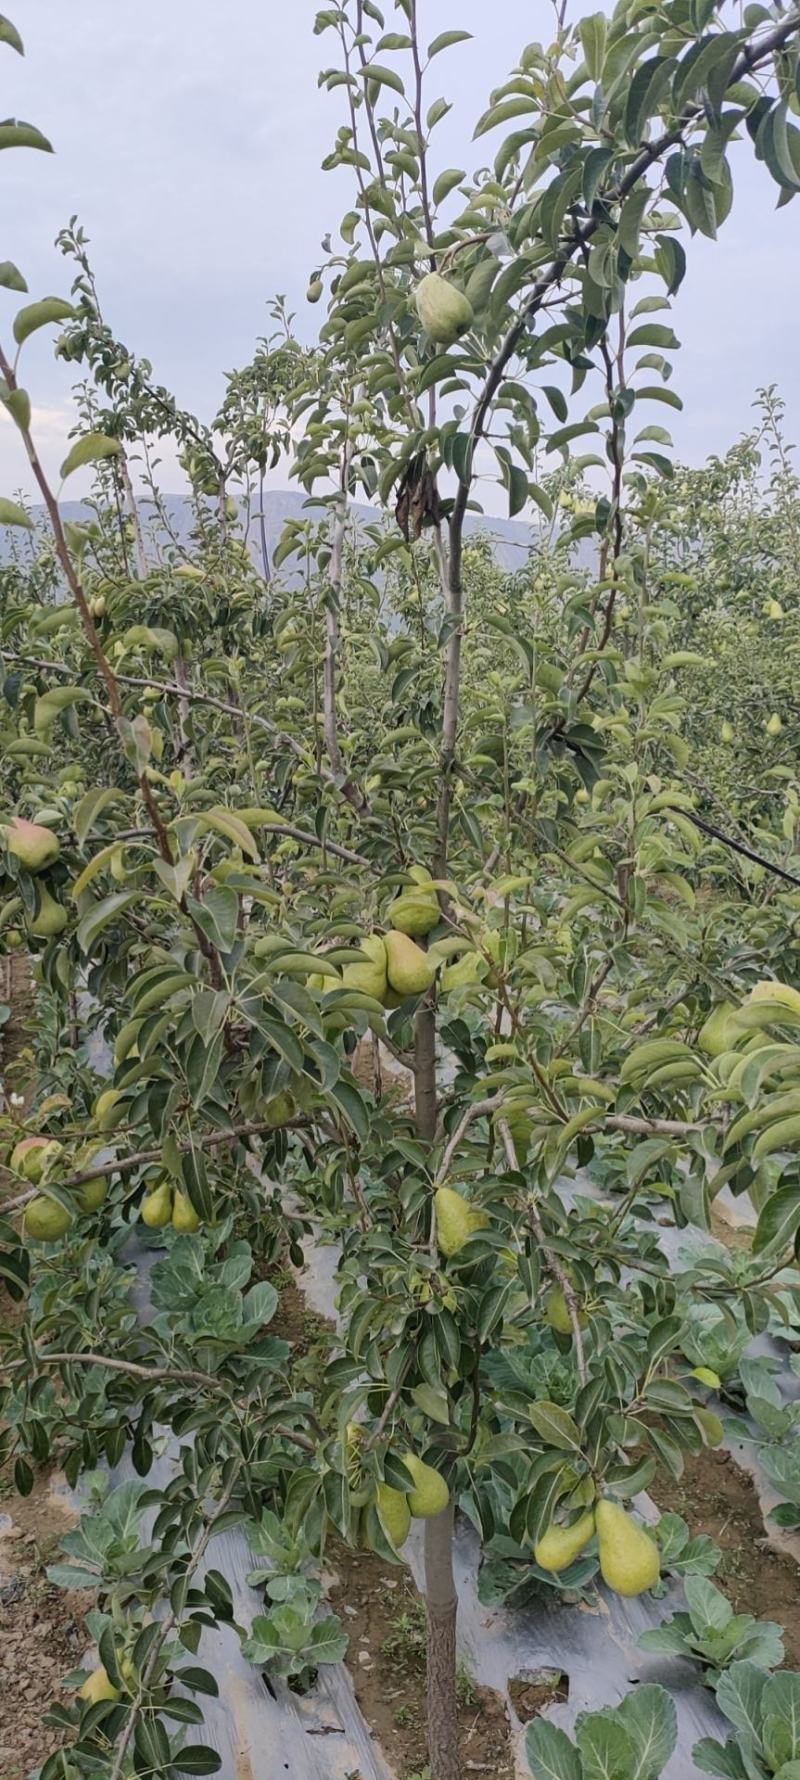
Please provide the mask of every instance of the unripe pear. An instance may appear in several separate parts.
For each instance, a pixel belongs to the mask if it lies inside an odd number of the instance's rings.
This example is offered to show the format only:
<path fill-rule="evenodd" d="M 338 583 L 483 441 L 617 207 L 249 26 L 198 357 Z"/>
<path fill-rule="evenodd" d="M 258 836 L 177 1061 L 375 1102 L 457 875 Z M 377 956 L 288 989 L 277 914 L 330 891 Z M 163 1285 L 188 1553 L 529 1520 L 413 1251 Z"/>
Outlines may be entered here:
<path fill-rule="evenodd" d="M 120 1091 L 113 1089 L 105 1089 L 97 1098 L 94 1104 L 93 1115 L 99 1130 L 105 1132 L 114 1128 L 124 1116 L 125 1109 Z"/>
<path fill-rule="evenodd" d="M 660 1554 L 655 1542 L 634 1517 L 616 1503 L 603 1499 L 596 1504 L 595 1517 L 601 1574 L 608 1587 L 624 1597 L 636 1596 L 655 1586 L 660 1577 Z"/>
<path fill-rule="evenodd" d="M 735 733 L 733 726 L 728 720 L 724 720 L 721 725 L 720 736 L 723 743 L 730 744 L 734 741 Z"/>
<path fill-rule="evenodd" d="M 62 933 L 68 922 L 68 913 L 50 894 L 44 883 L 39 890 L 39 906 L 35 917 L 29 924 L 29 932 L 36 937 L 49 938 L 55 937 Z"/>
<path fill-rule="evenodd" d="M 457 1254 L 473 1234 L 487 1227 L 489 1221 L 485 1214 L 470 1204 L 455 1190 L 441 1186 L 434 1196 L 437 1242 L 442 1253 L 448 1258 Z"/>
<path fill-rule="evenodd" d="M 564 1335 L 572 1335 L 574 1332 L 564 1291 L 560 1286 L 555 1286 L 547 1295 L 545 1306 L 545 1313 L 548 1324 L 554 1331 Z M 578 1315 L 578 1323 L 580 1328 L 584 1328 L 587 1324 L 588 1320 L 586 1313 L 579 1308 Z"/>
<path fill-rule="evenodd" d="M 698 1035 L 697 1041 L 699 1046 L 708 1056 L 717 1057 L 734 1048 L 739 1040 L 743 1037 L 744 1029 L 737 1023 L 735 1006 L 727 1001 L 723 1001 L 714 1008 L 705 1021 Z"/>
<path fill-rule="evenodd" d="M 423 994 L 432 987 L 436 973 L 436 965 L 412 939 L 402 932 L 389 931 L 384 940 L 387 964 L 388 986 L 403 997 Z"/>
<path fill-rule="evenodd" d="M 34 1185 L 38 1185 L 43 1176 L 45 1169 L 61 1151 L 63 1146 L 56 1140 L 41 1136 L 32 1136 L 21 1139 L 15 1147 L 10 1158 L 10 1166 L 13 1171 L 20 1174 Z"/>
<path fill-rule="evenodd" d="M 389 907 L 386 918 L 391 927 L 397 931 L 413 937 L 425 937 L 440 921 L 440 908 L 434 892 L 426 896 L 420 891 L 404 891 Z"/>
<path fill-rule="evenodd" d="M 289 1090 L 283 1090 L 268 1100 L 264 1108 L 265 1121 L 273 1128 L 278 1129 L 290 1123 L 296 1115 L 296 1104 L 293 1096 Z"/>
<path fill-rule="evenodd" d="M 165 1179 L 160 1184 L 145 1195 L 141 1203 L 140 1212 L 142 1221 L 148 1228 L 157 1229 L 163 1228 L 170 1222 L 172 1215 L 172 1186 L 169 1179 Z"/>
<path fill-rule="evenodd" d="M 58 837 L 49 829 L 15 816 L 12 821 L 4 830 L 5 843 L 9 852 L 15 856 L 26 871 L 34 875 L 52 865 L 59 858 L 60 846 Z"/>
<path fill-rule="evenodd" d="M 5 935 L 5 942 L 7 947 L 12 950 L 18 949 L 23 944 L 23 936 L 20 930 L 16 928 L 9 928 Z"/>
<path fill-rule="evenodd" d="M 748 1001 L 753 1002 L 764 1001 L 782 1003 L 788 1010 L 800 1015 L 800 991 L 789 985 L 777 981 L 763 980 L 752 987 Z"/>
<path fill-rule="evenodd" d="M 384 1530 L 392 1545 L 397 1549 L 404 1544 L 410 1530 L 411 1516 L 407 1494 L 381 1482 L 378 1486 L 376 1504 L 377 1511 Z"/>
<path fill-rule="evenodd" d="M 595 1531 L 595 1514 L 593 1508 L 584 1513 L 569 1526 L 562 1526 L 552 1523 L 545 1534 L 534 1546 L 534 1557 L 540 1568 L 556 1573 L 569 1566 L 589 1542 Z"/>
<path fill-rule="evenodd" d="M 23 1233 L 26 1239 L 35 1241 L 50 1242 L 60 1240 L 71 1226 L 72 1220 L 70 1212 L 60 1203 L 46 1195 L 39 1195 L 26 1206 L 23 1227 Z"/>
<path fill-rule="evenodd" d="M 434 1468 L 424 1463 L 414 1453 L 404 1454 L 403 1461 L 411 1477 L 414 1486 L 407 1496 L 409 1511 L 414 1518 L 431 1518 L 443 1512 L 449 1504 L 449 1489 L 445 1480 Z"/>
<path fill-rule="evenodd" d="M 379 1001 L 383 1001 L 387 988 L 387 974 L 386 951 L 383 939 L 378 935 L 365 935 L 360 942 L 360 948 L 366 955 L 365 962 L 346 966 L 343 972 L 343 982 L 346 986 L 372 996 Z"/>
<path fill-rule="evenodd" d="M 100 1665 L 92 1673 L 83 1684 L 79 1691 L 79 1698 L 87 1701 L 92 1704 L 96 1704 L 102 1701 L 110 1701 L 117 1702 L 120 1698 L 120 1692 L 111 1682 L 104 1666 Z"/>
<path fill-rule="evenodd" d="M 474 318 L 472 307 L 468 299 L 439 273 L 431 272 L 422 279 L 415 293 L 416 308 L 420 321 L 432 340 L 445 346 L 454 343 L 472 324 Z"/>
<path fill-rule="evenodd" d="M 775 738 L 781 733 L 783 725 L 780 716 L 774 712 L 769 718 L 766 724 L 766 732 L 770 737 Z"/>
<path fill-rule="evenodd" d="M 99 1209 L 106 1200 L 109 1189 L 109 1183 L 107 1177 L 97 1177 L 83 1183 L 79 1190 L 78 1196 L 80 1207 L 83 1213 L 90 1214 Z"/>
<path fill-rule="evenodd" d="M 172 1225 L 175 1230 L 184 1233 L 195 1233 L 201 1228 L 201 1221 L 187 1194 L 179 1189 L 175 1191 L 172 1216 Z"/>
<path fill-rule="evenodd" d="M 442 973 L 441 984 L 442 991 L 446 993 L 482 982 L 484 965 L 477 952 L 468 952 L 455 963 L 446 967 Z"/>

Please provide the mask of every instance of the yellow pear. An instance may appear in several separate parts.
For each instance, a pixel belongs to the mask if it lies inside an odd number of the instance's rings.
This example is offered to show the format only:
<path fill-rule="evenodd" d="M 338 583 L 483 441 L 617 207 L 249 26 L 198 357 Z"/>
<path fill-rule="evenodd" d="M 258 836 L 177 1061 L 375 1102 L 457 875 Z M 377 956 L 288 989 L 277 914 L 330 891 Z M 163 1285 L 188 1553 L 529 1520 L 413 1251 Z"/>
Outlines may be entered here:
<path fill-rule="evenodd" d="M 60 1203 L 46 1195 L 40 1195 L 33 1199 L 26 1207 L 24 1216 L 23 1233 L 28 1240 L 50 1242 L 60 1240 L 70 1227 L 72 1220 L 70 1212 Z"/>
<path fill-rule="evenodd" d="M 165 1178 L 154 1188 L 148 1191 L 141 1202 L 140 1213 L 141 1218 L 146 1227 L 160 1230 L 170 1222 L 172 1215 L 172 1185 L 169 1179 Z"/>
<path fill-rule="evenodd" d="M 60 846 L 58 837 L 47 828 L 16 816 L 4 830 L 5 846 L 29 873 L 35 874 L 52 865 L 59 858 Z"/>
<path fill-rule="evenodd" d="M 382 1002 L 387 990 L 387 971 L 386 950 L 383 939 L 378 935 L 365 935 L 360 942 L 360 948 L 369 962 L 351 964 L 345 967 L 342 980 L 345 986 L 363 992 Z"/>
<path fill-rule="evenodd" d="M 563 1526 L 553 1523 L 534 1547 L 534 1557 L 540 1568 L 556 1573 L 570 1565 L 593 1537 L 595 1530 L 595 1515 L 593 1507 L 585 1512 L 569 1526 Z"/>
<path fill-rule="evenodd" d="M 472 1234 L 487 1227 L 489 1221 L 485 1214 L 470 1204 L 454 1189 L 440 1187 L 434 1196 L 437 1241 L 440 1251 L 449 1259 L 461 1250 Z"/>
<path fill-rule="evenodd" d="M 392 1545 L 397 1549 L 404 1544 L 410 1530 L 411 1516 L 407 1494 L 381 1482 L 378 1486 L 376 1504 L 378 1514 L 384 1530 Z"/>
<path fill-rule="evenodd" d="M 470 328 L 473 320 L 473 309 L 467 297 L 438 272 L 431 272 L 424 277 L 416 288 L 415 304 L 420 322 L 432 340 L 441 345 L 451 345 Z"/>
<path fill-rule="evenodd" d="M 409 1511 L 416 1518 L 430 1518 L 442 1513 L 449 1503 L 449 1489 L 445 1480 L 434 1468 L 424 1463 L 414 1454 L 404 1454 L 403 1461 L 411 1477 L 414 1486 L 407 1496 Z"/>
<path fill-rule="evenodd" d="M 660 1554 L 655 1542 L 633 1516 L 616 1503 L 603 1499 L 597 1503 L 595 1515 L 601 1573 L 607 1586 L 622 1596 L 634 1597 L 653 1587 L 660 1578 Z"/>
<path fill-rule="evenodd" d="M 294 1098 L 290 1091 L 283 1090 L 268 1100 L 264 1108 L 265 1121 L 273 1128 L 280 1128 L 288 1124 L 294 1119 L 296 1112 L 296 1106 Z"/>
<path fill-rule="evenodd" d="M 119 1701 L 121 1692 L 111 1683 L 104 1665 L 100 1665 L 92 1673 L 83 1684 L 79 1691 L 79 1698 L 94 1704 L 104 1701 Z"/>
<path fill-rule="evenodd" d="M 390 931 L 385 937 L 388 986 L 402 997 L 424 994 L 433 984 L 436 973 L 436 963 L 409 937 L 400 931 Z"/>
<path fill-rule="evenodd" d="M 29 924 L 29 932 L 36 937 L 48 938 L 55 937 L 62 933 L 68 922 L 68 913 L 51 895 L 44 883 L 39 889 L 39 906 L 35 917 Z"/>
<path fill-rule="evenodd" d="M 177 1231 L 185 1233 L 194 1233 L 200 1229 L 201 1221 L 189 1198 L 185 1193 L 178 1189 L 175 1193 L 173 1206 L 172 1219 L 173 1228 Z"/>
<path fill-rule="evenodd" d="M 56 1140 L 39 1135 L 23 1138 L 15 1147 L 10 1158 L 10 1167 L 34 1185 L 38 1185 L 46 1169 L 61 1151 L 63 1146 Z"/>

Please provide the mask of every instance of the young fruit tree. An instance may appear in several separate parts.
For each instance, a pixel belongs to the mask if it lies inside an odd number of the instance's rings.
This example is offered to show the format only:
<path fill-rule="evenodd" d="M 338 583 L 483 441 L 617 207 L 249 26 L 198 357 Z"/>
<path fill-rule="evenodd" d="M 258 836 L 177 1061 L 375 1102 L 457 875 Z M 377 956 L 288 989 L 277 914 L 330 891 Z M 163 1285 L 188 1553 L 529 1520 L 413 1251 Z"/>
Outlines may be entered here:
<path fill-rule="evenodd" d="M 630 1503 L 653 1479 L 724 1436 L 713 1402 L 729 1348 L 766 1328 L 800 1228 L 800 1001 L 795 872 L 750 846 L 771 895 L 717 891 L 720 846 L 743 849 L 703 803 L 685 719 L 704 657 L 685 643 L 670 564 L 672 356 L 679 344 L 667 319 L 695 233 L 714 238 L 730 212 L 737 162 L 754 151 L 785 205 L 800 187 L 797 9 L 632 0 L 573 22 L 558 10 L 550 44 L 530 43 L 476 124 L 477 171 L 439 165 L 440 71 L 467 33 L 453 28 L 429 41 L 423 4 L 345 0 L 315 20 L 328 60 L 319 81 L 342 111 L 328 167 L 349 173 L 353 203 L 312 271 L 308 298 L 326 308 L 314 347 L 301 346 L 283 306 L 209 427 L 187 414 L 103 317 L 85 235 L 74 218 L 59 243 L 77 267 L 70 298 L 33 298 L 9 261 L 2 284 L 25 297 L 0 345 L 1 399 L 19 435 L 43 519 L 6 497 L 0 522 L 29 540 L 3 567 L 3 944 L 31 954 L 40 1016 L 33 1103 L 8 1108 L 0 1266 L 23 1315 L 2 1339 L 4 1445 L 19 1492 L 55 1457 L 70 1477 L 130 1457 L 133 1473 L 67 1537 L 59 1580 L 95 1587 L 97 1662 L 51 1715 L 68 1751 L 47 1757 L 40 1780 L 215 1772 L 214 1751 L 185 1741 L 215 1677 L 194 1662 L 203 1628 L 234 1619 L 229 1579 L 203 1562 L 214 1537 L 241 1521 L 265 1564 L 267 1610 L 243 1637 L 244 1654 L 303 1685 L 345 1646 L 335 1619 L 321 1616 L 318 1570 L 330 1536 L 394 1561 L 421 1522 L 427 1619 L 427 1730 L 432 1780 L 458 1780 L 454 1512 L 463 1510 L 488 1551 L 499 1536 L 542 1589 L 642 1594 L 681 1566 L 682 1545 L 644 1527 Z M 337 1327 L 316 1367 L 274 1332 L 280 1273 L 318 1236 L 338 1240 Z M 38 454 L 24 369 L 27 338 L 49 325 L 61 357 L 82 368 L 74 441 L 52 488 Z M 752 1254 L 703 1266 L 667 1258 L 659 1225 L 709 1227 L 714 1196 L 748 1191 L 759 1215 Z M 537 513 L 552 540 L 520 575 L 504 575 L 469 525 L 491 480 L 506 490 L 510 516 Z M 282 461 L 310 499 L 271 556 L 259 518 L 267 469 Z M 193 493 L 191 537 L 177 531 L 156 477 L 159 441 L 177 440 Z M 89 516 L 64 516 L 62 484 L 87 465 L 97 477 Z M 147 1485 L 164 1429 L 178 1454 L 171 1483 Z M 32 125 L 4 124 L 5 146 L 50 148 Z M 148 1277 L 149 1314 L 137 1315 L 136 1274 Z"/>

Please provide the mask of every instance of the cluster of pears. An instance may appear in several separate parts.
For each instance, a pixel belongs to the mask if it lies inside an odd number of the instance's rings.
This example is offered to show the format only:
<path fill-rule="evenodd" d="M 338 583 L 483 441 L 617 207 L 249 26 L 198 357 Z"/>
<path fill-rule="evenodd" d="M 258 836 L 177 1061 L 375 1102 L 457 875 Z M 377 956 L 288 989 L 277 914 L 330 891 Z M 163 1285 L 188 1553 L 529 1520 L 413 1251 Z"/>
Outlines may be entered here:
<path fill-rule="evenodd" d="M 62 1239 L 70 1228 L 76 1214 L 89 1214 L 99 1209 L 107 1197 L 109 1180 L 101 1176 L 83 1183 L 77 1192 L 74 1211 L 70 1210 L 57 1199 L 44 1192 L 36 1195 L 25 1207 L 22 1233 L 29 1242 L 54 1242 Z M 9 1167 L 34 1187 L 41 1184 L 63 1150 L 62 1144 L 57 1139 L 33 1135 L 19 1140 L 10 1157 Z"/>
<path fill-rule="evenodd" d="M 442 1513 L 449 1504 L 449 1489 L 445 1480 L 435 1468 L 426 1464 L 413 1453 L 403 1455 L 403 1463 L 412 1480 L 412 1487 L 407 1493 L 382 1482 L 377 1487 L 376 1508 L 385 1532 L 395 1548 L 402 1546 L 408 1536 L 412 1518 L 427 1519 Z"/>
<path fill-rule="evenodd" d="M 534 1546 L 534 1557 L 539 1567 L 556 1574 L 570 1566 L 596 1534 L 601 1575 L 609 1588 L 623 1597 L 634 1597 L 654 1587 L 660 1577 L 660 1555 L 656 1543 L 635 1518 L 617 1503 L 603 1497 L 568 1525 L 552 1524 Z"/>
<path fill-rule="evenodd" d="M 6 848 L 28 874 L 37 878 L 56 863 L 60 854 L 59 838 L 48 828 L 16 816 L 1 831 Z M 26 920 L 27 930 L 33 937 L 45 939 L 56 937 L 62 933 L 67 924 L 68 914 L 44 882 L 38 882 L 37 887 L 37 906 L 35 914 Z M 3 913 L 4 924 L 13 919 L 16 912 L 22 910 L 22 903 L 16 897 Z"/>
<path fill-rule="evenodd" d="M 388 931 L 382 936 L 374 933 L 361 938 L 360 949 L 365 955 L 365 963 L 355 962 L 344 967 L 341 980 L 345 986 L 370 996 L 388 1008 L 397 1006 L 410 997 L 425 994 L 433 986 L 439 961 L 417 945 L 416 939 L 426 936 L 437 924 L 440 918 L 438 899 L 430 874 L 421 866 L 411 866 L 408 873 L 413 883 L 398 895 L 387 911 Z M 327 979 L 313 975 L 309 980 L 310 987 L 325 988 Z"/>
<path fill-rule="evenodd" d="M 179 1233 L 196 1233 L 201 1227 L 201 1220 L 187 1194 L 181 1189 L 176 1187 L 170 1177 L 165 1175 L 147 1190 L 141 1202 L 140 1211 L 141 1220 L 147 1228 L 156 1230 L 165 1228 L 169 1223 Z"/>

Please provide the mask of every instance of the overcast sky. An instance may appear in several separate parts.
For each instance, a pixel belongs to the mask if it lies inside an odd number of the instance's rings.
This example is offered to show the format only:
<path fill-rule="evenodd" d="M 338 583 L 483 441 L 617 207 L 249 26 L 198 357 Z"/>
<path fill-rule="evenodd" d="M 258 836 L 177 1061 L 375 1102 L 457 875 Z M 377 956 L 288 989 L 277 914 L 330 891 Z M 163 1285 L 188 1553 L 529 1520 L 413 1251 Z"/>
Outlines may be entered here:
<path fill-rule="evenodd" d="M 75 212 L 90 236 L 103 307 L 117 334 L 153 361 L 156 376 L 173 389 L 180 403 L 210 419 L 224 390 L 223 372 L 247 362 L 258 334 L 267 331 L 267 301 L 276 291 L 287 294 L 301 336 L 310 339 L 321 311 L 308 309 L 303 294 L 323 236 L 352 202 L 348 180 L 319 168 L 343 115 L 342 94 L 317 92 L 317 69 L 334 58 L 335 39 L 312 35 L 317 0 L 9 0 L 11 15 L 26 41 L 26 61 L 2 47 L 3 111 L 36 123 L 54 143 L 54 157 L 21 150 L 2 155 L 3 229 L 0 254 L 21 266 L 33 296 L 67 293 L 71 269 L 52 244 L 58 230 Z M 675 328 L 683 344 L 673 381 L 686 400 L 686 413 L 673 419 L 678 449 L 693 464 L 725 449 L 749 424 L 756 387 L 777 382 L 786 398 L 790 438 L 800 438 L 800 200 L 776 213 L 776 188 L 746 142 L 734 152 L 735 206 L 717 245 L 698 238 L 691 244 L 689 273 L 675 309 Z M 426 35 L 455 25 L 472 30 L 475 40 L 440 57 L 428 97 L 445 90 L 455 109 L 435 137 L 438 164 L 473 168 L 486 158 L 482 144 L 469 145 L 473 124 L 492 86 L 501 82 L 530 38 L 550 39 L 550 0 L 420 0 Z M 42 456 L 50 469 L 60 462 L 70 421 L 68 370 L 53 363 L 51 331 L 28 343 L 24 377 L 33 397 Z M 14 430 L 4 414 L 0 418 L 0 494 L 30 487 Z M 19 299 L 0 290 L 5 336 Z M 170 460 L 162 477 L 165 488 L 179 489 L 181 476 Z"/>

